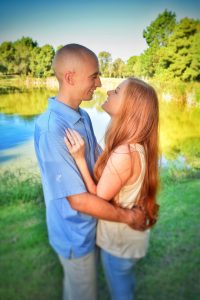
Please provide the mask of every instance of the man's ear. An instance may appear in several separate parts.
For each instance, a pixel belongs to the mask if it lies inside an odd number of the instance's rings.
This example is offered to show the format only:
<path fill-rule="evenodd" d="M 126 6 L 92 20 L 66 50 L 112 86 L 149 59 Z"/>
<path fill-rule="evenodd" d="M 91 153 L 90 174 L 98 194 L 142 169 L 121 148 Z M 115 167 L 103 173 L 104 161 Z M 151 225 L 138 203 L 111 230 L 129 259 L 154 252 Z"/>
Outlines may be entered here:
<path fill-rule="evenodd" d="M 64 77 L 65 77 L 65 82 L 69 84 L 70 85 L 74 85 L 74 72 L 71 71 L 67 71 Z"/>

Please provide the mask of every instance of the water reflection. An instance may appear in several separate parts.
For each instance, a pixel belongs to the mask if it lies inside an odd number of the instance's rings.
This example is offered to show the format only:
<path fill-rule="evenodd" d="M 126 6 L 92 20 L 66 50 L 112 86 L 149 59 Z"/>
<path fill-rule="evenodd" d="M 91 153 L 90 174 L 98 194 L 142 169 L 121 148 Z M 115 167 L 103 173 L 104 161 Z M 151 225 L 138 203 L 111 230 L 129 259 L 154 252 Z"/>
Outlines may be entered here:
<path fill-rule="evenodd" d="M 47 106 L 47 98 L 51 96 L 52 92 L 45 89 L 34 89 L 32 90 L 25 90 L 24 92 L 5 95 L 0 95 L 0 112 L 1 112 L 5 114 L 15 114 L 23 117 L 27 119 L 31 118 L 32 120 L 33 116 L 41 114 L 45 109 Z"/>
<path fill-rule="evenodd" d="M 183 156 L 186 161 L 194 166 L 200 167 L 200 107 L 190 107 L 171 102 L 161 101 L 160 104 L 160 136 L 162 155 L 167 159 L 175 159 L 178 157 Z M 0 95 L 0 134 L 1 138 L 0 145 L 0 151 L 15 147 L 33 139 L 34 124 L 36 117 L 46 109 L 47 105 L 47 98 L 56 94 L 56 91 L 49 90 L 44 88 L 42 89 L 25 89 L 18 92 L 8 94 Z M 99 89 L 96 92 L 93 100 L 84 102 L 80 105 L 88 111 L 92 120 L 98 141 L 102 144 L 103 137 L 105 129 L 109 121 L 108 115 L 102 111 L 101 106 L 106 97 L 106 91 Z M 15 156 L 8 155 L 4 152 L 4 157 L 2 160 L 15 158 Z"/>
<path fill-rule="evenodd" d="M 200 167 L 200 109 L 197 107 L 190 107 L 181 105 L 177 103 L 172 103 L 160 102 L 160 138 L 161 150 L 167 159 L 171 159 L 173 160 L 180 156 L 184 157 L 187 163 L 189 163 L 196 167 Z"/>
<path fill-rule="evenodd" d="M 21 116 L 13 115 L 7 115 L 0 113 L 0 135 L 1 137 L 0 150 L 3 150 L 18 146 L 19 145 L 31 139 L 33 135 L 33 131 L 35 118 L 32 118 L 31 121 L 20 117 Z"/>

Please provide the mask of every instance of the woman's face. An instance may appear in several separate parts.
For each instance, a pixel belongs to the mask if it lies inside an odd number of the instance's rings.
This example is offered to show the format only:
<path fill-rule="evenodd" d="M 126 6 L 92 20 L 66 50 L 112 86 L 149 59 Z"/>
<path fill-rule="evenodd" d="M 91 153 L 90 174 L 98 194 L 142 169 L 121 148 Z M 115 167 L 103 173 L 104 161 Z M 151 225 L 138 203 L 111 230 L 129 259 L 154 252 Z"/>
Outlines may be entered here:
<path fill-rule="evenodd" d="M 126 87 L 128 83 L 127 79 L 120 84 L 119 85 L 115 90 L 111 90 L 107 92 L 108 97 L 107 99 L 102 105 L 103 110 L 105 111 L 112 117 L 118 116 L 119 113 L 123 104 Z"/>

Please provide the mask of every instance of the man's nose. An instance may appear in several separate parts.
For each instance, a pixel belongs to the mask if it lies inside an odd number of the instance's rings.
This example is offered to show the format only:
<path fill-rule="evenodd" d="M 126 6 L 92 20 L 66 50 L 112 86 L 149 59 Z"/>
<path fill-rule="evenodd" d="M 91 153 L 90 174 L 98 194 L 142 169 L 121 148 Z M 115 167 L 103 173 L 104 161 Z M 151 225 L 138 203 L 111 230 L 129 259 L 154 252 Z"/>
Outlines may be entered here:
<path fill-rule="evenodd" d="M 96 87 L 101 87 L 102 86 L 100 78 L 101 77 L 97 77 L 96 81 L 96 85 L 95 83 Z"/>

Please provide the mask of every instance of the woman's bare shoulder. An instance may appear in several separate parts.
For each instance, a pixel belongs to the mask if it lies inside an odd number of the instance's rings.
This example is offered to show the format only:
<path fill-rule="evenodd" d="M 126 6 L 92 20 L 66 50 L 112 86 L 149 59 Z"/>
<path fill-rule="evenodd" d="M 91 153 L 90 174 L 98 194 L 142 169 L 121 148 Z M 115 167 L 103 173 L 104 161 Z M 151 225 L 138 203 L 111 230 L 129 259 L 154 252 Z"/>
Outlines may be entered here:
<path fill-rule="evenodd" d="M 118 172 L 123 171 L 128 169 L 126 168 L 130 168 L 131 161 L 131 157 L 129 147 L 129 145 L 123 144 L 114 149 L 108 161 L 108 166 L 111 167 L 111 166 L 114 167 L 115 170 L 118 170 Z"/>
<path fill-rule="evenodd" d="M 130 154 L 129 145 L 127 144 L 124 144 L 120 145 L 116 148 L 113 150 L 113 154 L 117 153 L 118 154 Z"/>

